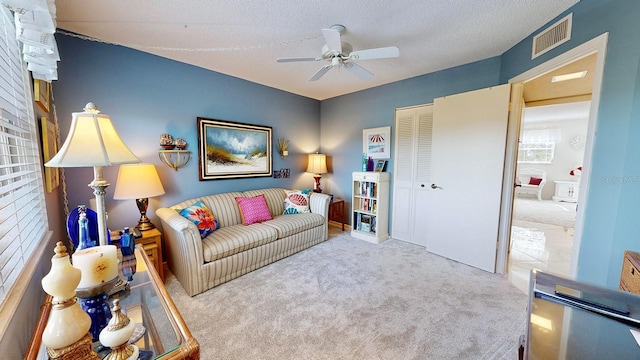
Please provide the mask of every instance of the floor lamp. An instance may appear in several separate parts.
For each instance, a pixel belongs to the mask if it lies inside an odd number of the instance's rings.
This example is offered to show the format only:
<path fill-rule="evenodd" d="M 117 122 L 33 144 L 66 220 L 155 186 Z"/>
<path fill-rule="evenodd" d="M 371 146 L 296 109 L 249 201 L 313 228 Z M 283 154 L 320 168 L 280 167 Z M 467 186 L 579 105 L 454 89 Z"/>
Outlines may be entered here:
<path fill-rule="evenodd" d="M 105 204 L 104 199 L 105 189 L 110 185 L 103 177 L 103 167 L 121 164 L 136 163 L 141 162 L 128 148 L 122 141 L 116 131 L 108 115 L 101 114 L 95 105 L 90 102 L 84 107 L 85 112 L 72 113 L 72 120 L 68 136 L 58 152 L 45 166 L 50 167 L 94 167 L 94 180 L 87 185 L 94 190 L 96 201 L 98 220 L 99 245 L 108 245 Z"/>

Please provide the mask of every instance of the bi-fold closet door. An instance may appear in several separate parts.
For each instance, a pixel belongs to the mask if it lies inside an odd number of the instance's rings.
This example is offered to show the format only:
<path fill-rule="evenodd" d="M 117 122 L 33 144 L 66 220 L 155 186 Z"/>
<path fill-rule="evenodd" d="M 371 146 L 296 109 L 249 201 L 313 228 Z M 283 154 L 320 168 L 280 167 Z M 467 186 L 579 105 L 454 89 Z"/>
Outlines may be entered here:
<path fill-rule="evenodd" d="M 511 85 L 507 84 L 434 99 L 434 104 L 396 110 L 396 117 L 392 227 L 392 237 L 423 246 L 430 252 L 491 272 L 495 271 L 504 169 L 507 130 L 511 92 Z"/>
<path fill-rule="evenodd" d="M 431 167 L 431 153 L 433 122 L 433 105 L 426 105 L 417 107 L 405 108 L 396 110 L 395 129 L 394 185 L 392 221 L 392 238 L 413 243 L 422 246 L 426 246 L 426 232 L 425 223 L 420 215 L 424 216 L 428 202 Z"/>

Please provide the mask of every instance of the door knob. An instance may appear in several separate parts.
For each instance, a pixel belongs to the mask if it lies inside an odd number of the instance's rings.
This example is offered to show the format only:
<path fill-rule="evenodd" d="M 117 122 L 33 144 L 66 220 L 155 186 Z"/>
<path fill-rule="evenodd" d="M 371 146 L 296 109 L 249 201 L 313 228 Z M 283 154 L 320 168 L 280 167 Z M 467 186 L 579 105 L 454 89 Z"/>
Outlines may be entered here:
<path fill-rule="evenodd" d="M 426 186 L 423 184 L 421 184 L 420 187 L 423 188 Z"/>
<path fill-rule="evenodd" d="M 442 187 L 438 186 L 435 184 L 431 184 L 431 188 L 434 189 L 443 189 Z"/>

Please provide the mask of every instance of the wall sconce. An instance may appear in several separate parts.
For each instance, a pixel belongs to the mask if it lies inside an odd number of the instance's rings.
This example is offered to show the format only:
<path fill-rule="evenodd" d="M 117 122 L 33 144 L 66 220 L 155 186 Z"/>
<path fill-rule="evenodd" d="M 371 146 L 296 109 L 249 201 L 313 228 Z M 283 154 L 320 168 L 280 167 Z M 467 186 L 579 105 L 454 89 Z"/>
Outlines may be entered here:
<path fill-rule="evenodd" d="M 278 150 L 282 159 L 283 159 L 288 156 L 288 149 L 287 151 L 289 141 L 285 139 L 281 138 L 279 139 L 278 140 Z"/>
<path fill-rule="evenodd" d="M 190 159 L 190 151 L 186 150 L 159 150 L 158 152 L 159 158 L 162 163 L 176 171 L 180 168 L 186 166 Z"/>

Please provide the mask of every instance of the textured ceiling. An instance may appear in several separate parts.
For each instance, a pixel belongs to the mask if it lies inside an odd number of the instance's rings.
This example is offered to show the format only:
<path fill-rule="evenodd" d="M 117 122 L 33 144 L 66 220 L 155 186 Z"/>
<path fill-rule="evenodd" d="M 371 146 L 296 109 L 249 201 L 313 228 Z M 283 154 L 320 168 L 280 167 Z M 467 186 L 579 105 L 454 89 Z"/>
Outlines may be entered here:
<path fill-rule="evenodd" d="M 361 1 L 351 0 L 334 1 L 286 0 L 259 1 L 253 0 L 181 0 L 134 1 L 126 0 L 57 0 L 57 25 L 61 29 L 143 51 L 315 99 L 321 100 L 500 55 L 577 2 L 579 0 L 540 0 L 518 1 L 490 0 L 416 0 L 394 1 L 370 0 Z M 372 79 L 364 82 L 342 69 L 333 69 L 318 81 L 309 83 L 309 79 L 325 62 L 275 63 L 278 57 L 320 57 L 324 40 L 320 30 L 340 23 L 347 28 L 342 40 L 351 44 L 355 50 L 392 46 L 397 46 L 401 52 L 399 58 L 358 61 L 360 65 L 374 74 Z"/>

